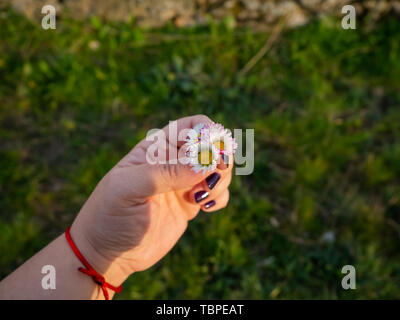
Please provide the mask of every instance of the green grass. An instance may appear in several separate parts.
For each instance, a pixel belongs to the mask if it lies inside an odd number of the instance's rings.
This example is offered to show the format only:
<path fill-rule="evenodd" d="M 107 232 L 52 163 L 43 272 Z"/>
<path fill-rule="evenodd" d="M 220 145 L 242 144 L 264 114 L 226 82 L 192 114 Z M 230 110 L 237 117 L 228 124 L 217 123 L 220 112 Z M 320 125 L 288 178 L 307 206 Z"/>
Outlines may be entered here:
<path fill-rule="evenodd" d="M 339 20 L 327 18 L 285 33 L 271 51 L 242 78 L 237 74 L 266 41 L 268 34 L 229 29 L 225 23 L 190 29 L 178 29 L 168 26 L 160 30 L 143 30 L 130 23 L 103 23 L 96 19 L 84 23 L 66 19 L 58 21 L 56 31 L 43 31 L 38 23 L 33 23 L 9 10 L 0 13 L 0 278 L 5 276 L 56 236 L 65 230 L 101 177 L 152 128 L 163 126 L 170 120 L 201 112 L 231 128 L 255 128 L 255 170 L 251 176 L 234 176 L 231 187 L 231 200 L 227 208 L 216 214 L 201 214 L 193 221 L 177 246 L 159 264 L 144 272 L 134 274 L 125 284 L 121 299 L 184 298 L 244 298 L 307 299 L 400 298 L 400 116 L 400 20 L 388 17 L 369 31 L 360 21 L 357 30 L 341 30 Z M 357 272 L 357 290 L 341 290 L 341 267 L 353 263 Z M 90 50 L 90 41 L 99 41 L 99 50 Z M 334 234 L 334 242 L 323 241 L 324 236 Z"/>

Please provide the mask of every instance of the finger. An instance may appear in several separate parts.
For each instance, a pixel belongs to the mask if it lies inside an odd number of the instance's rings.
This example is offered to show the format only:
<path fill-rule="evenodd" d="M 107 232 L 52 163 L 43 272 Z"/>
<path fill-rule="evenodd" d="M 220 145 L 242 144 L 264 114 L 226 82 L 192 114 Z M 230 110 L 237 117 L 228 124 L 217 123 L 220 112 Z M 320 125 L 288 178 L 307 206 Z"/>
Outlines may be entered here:
<path fill-rule="evenodd" d="M 221 194 L 228 188 L 231 181 L 231 170 L 227 171 L 222 171 L 218 170 L 208 176 L 208 177 L 197 184 L 189 191 L 187 199 L 192 203 L 197 203 L 201 205 L 208 201 L 210 199 L 217 197 Z"/>
<path fill-rule="evenodd" d="M 213 121 L 210 118 L 204 115 L 196 115 L 178 119 L 177 121 L 172 121 L 162 129 L 155 132 L 148 136 L 137 144 L 119 163 L 123 165 L 128 164 L 141 164 L 146 162 L 146 152 L 149 147 L 160 140 L 166 141 L 164 153 L 165 151 L 166 160 L 170 159 L 170 155 L 169 148 L 173 148 L 178 149 L 185 141 L 187 131 L 194 128 L 198 123 L 209 123 Z"/>
<path fill-rule="evenodd" d="M 217 197 L 211 200 L 210 200 L 203 205 L 201 207 L 202 210 L 206 212 L 213 212 L 221 209 L 227 206 L 229 199 L 229 190 L 225 188 L 224 192 Z"/>
<path fill-rule="evenodd" d="M 169 121 L 171 122 L 162 129 L 162 130 L 166 136 L 167 140 L 171 146 L 180 147 L 184 143 L 187 136 L 187 129 L 193 129 L 196 125 L 200 123 L 204 123 L 204 124 L 213 122 L 208 116 L 204 115 L 196 115 L 182 118 L 175 121 Z M 176 127 L 176 132 L 175 129 L 175 125 Z"/>
<path fill-rule="evenodd" d="M 167 163 L 161 163 L 157 162 L 152 164 L 148 161 L 147 148 L 155 142 L 144 139 L 120 161 L 113 170 L 113 175 L 120 179 L 131 181 L 131 193 L 139 197 L 147 197 L 159 193 L 183 189 L 189 189 L 200 182 L 204 179 L 204 175 L 200 173 L 195 173 L 190 166 L 184 164 L 179 161 L 179 152 L 176 159 L 169 158 Z M 199 123 L 213 122 L 207 116 L 201 115 L 197 115 L 180 119 L 175 124 L 178 132 L 184 129 L 191 129 Z M 170 124 L 162 129 L 162 132 L 165 133 L 164 139 L 171 139 Z M 169 153 L 164 148 L 163 152 Z M 174 148 L 178 148 L 176 142 Z"/>
<path fill-rule="evenodd" d="M 156 194 L 185 189 L 189 190 L 194 186 L 202 181 L 205 177 L 201 172 L 197 173 L 192 170 L 190 166 L 181 163 L 173 164 L 157 164 L 153 165 L 145 163 L 145 164 L 130 166 L 113 168 L 110 172 L 116 181 L 122 180 L 129 185 L 130 195 L 139 198 L 146 198 Z"/>
<path fill-rule="evenodd" d="M 230 166 L 232 169 L 233 163 L 233 156 L 230 156 L 226 154 L 222 154 L 218 161 L 217 168 L 221 170 L 225 170 L 229 168 Z"/>

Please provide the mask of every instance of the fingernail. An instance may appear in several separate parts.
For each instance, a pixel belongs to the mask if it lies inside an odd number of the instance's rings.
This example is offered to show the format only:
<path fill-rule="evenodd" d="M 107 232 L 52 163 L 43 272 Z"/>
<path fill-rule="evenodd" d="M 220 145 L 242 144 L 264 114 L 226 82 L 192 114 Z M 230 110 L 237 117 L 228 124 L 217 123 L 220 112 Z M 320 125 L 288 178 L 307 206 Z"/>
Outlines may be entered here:
<path fill-rule="evenodd" d="M 201 191 L 199 191 L 194 194 L 195 201 L 198 203 L 199 202 L 208 197 L 209 193 L 203 190 Z"/>
<path fill-rule="evenodd" d="M 217 203 L 213 200 L 212 200 L 208 202 L 204 205 L 205 210 L 206 209 L 208 209 L 216 204 Z"/>
<path fill-rule="evenodd" d="M 219 180 L 220 178 L 220 174 L 215 172 L 206 178 L 206 182 L 209 188 L 212 189 L 213 189 Z"/>

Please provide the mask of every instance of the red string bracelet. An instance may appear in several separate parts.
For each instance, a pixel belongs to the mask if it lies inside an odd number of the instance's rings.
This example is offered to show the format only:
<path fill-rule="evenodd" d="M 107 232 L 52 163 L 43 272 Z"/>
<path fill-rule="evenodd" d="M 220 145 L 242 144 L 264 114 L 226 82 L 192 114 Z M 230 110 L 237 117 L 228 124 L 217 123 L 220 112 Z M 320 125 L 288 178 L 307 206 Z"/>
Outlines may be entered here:
<path fill-rule="evenodd" d="M 105 299 L 109 301 L 109 296 L 107 288 L 112 290 L 118 293 L 122 291 L 122 285 L 115 287 L 105 281 L 105 278 L 94 270 L 93 268 L 86 260 L 80 252 L 73 241 L 70 234 L 70 227 L 68 227 L 65 233 L 66 238 L 68 243 L 73 251 L 77 257 L 87 269 L 80 267 L 79 266 L 78 270 L 83 273 L 87 275 L 91 276 L 95 283 L 97 283 L 101 288 L 103 292 Z"/>

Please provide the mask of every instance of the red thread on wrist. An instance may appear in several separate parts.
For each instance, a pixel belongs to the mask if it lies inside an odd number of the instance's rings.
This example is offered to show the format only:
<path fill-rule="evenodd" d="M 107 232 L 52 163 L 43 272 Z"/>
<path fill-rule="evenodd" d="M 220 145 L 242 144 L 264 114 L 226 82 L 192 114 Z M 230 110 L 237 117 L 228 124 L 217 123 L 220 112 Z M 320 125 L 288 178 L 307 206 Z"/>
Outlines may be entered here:
<path fill-rule="evenodd" d="M 70 225 L 65 232 L 66 239 L 69 245 L 77 257 L 87 269 L 80 267 L 79 266 L 78 270 L 83 273 L 92 277 L 93 281 L 100 286 L 103 292 L 105 299 L 109 301 L 109 296 L 107 288 L 112 290 L 118 293 L 122 291 L 122 285 L 115 287 L 105 281 L 105 278 L 94 270 L 92 266 L 88 263 L 79 250 L 73 241 L 70 234 Z"/>

